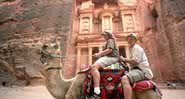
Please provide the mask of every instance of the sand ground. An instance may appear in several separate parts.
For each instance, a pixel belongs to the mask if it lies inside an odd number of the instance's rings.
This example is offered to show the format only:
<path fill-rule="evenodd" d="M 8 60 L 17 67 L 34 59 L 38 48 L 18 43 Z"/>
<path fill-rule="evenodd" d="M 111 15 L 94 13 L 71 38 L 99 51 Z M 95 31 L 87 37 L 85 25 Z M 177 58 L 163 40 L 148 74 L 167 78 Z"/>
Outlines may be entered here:
<path fill-rule="evenodd" d="M 0 87 L 0 99 L 54 99 L 46 89 L 45 86 L 37 86 L 35 87 L 31 86 L 25 87 L 21 87 L 13 86 L 12 88 L 8 87 Z"/>
<path fill-rule="evenodd" d="M 54 99 L 49 93 L 46 89 L 45 86 L 34 86 L 22 87 L 14 86 L 12 87 L 0 87 L 0 99 Z M 179 89 L 162 89 L 164 95 L 162 99 L 185 99 L 185 90 Z"/>

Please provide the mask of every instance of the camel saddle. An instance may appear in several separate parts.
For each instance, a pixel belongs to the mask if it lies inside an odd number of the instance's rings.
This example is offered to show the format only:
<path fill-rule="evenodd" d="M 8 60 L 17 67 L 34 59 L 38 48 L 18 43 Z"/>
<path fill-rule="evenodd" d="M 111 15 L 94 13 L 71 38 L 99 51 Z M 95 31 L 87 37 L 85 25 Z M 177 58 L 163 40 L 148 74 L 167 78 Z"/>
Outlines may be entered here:
<path fill-rule="evenodd" d="M 125 68 L 121 67 L 119 67 L 118 68 L 117 63 L 111 66 L 107 66 L 111 68 L 105 68 L 100 70 L 100 83 L 101 93 L 100 98 L 103 99 L 124 99 L 122 86 L 121 83 L 121 78 L 124 74 L 125 76 Z M 83 86 L 83 92 L 85 96 L 85 99 L 87 99 L 92 96 L 94 91 L 93 90 L 93 81 L 92 76 L 90 72 L 90 70 L 86 75 L 86 77 Z M 133 90 L 138 91 L 144 91 L 150 89 L 154 89 L 155 87 L 155 83 L 153 81 L 149 80 L 143 80 L 145 81 L 140 81 L 134 84 L 133 86 Z"/>

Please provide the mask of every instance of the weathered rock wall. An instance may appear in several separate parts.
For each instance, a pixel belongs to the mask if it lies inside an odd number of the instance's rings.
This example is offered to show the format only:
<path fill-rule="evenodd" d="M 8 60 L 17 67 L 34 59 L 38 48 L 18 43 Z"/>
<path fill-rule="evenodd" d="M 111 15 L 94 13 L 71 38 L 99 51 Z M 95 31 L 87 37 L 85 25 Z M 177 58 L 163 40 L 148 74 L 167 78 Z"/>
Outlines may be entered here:
<path fill-rule="evenodd" d="M 68 33 L 70 29 L 70 23 L 71 17 L 70 19 L 72 6 L 72 0 L 0 0 L 0 71 L 0 83 L 5 82 L 10 85 L 15 84 L 18 80 L 18 84 L 24 85 L 25 84 L 43 83 L 44 76 L 42 74 L 43 66 L 40 62 L 40 57 L 39 53 L 40 45 L 47 42 L 50 42 L 55 39 L 60 40 L 61 42 L 63 54 L 65 55 Z M 19 82 L 24 82 L 22 83 Z"/>
<path fill-rule="evenodd" d="M 153 4 L 145 1 L 153 1 L 151 0 L 140 0 L 140 4 L 139 5 L 141 9 L 138 9 L 138 12 L 141 18 L 141 22 L 143 25 L 142 31 L 145 31 L 142 33 L 143 37 L 143 45 L 146 50 L 148 57 L 149 55 L 149 60 L 153 69 L 155 76 L 156 80 L 164 82 L 165 81 L 169 81 L 184 82 L 185 80 L 185 56 L 185 39 L 184 41 L 185 33 L 185 5 L 185 1 L 183 0 L 154 0 Z"/>
<path fill-rule="evenodd" d="M 158 34 L 157 39 L 157 41 L 161 40 L 165 40 L 164 41 L 161 41 L 161 44 L 158 45 L 158 47 L 163 49 L 163 53 L 164 51 L 165 53 L 166 47 L 165 48 L 163 43 L 162 45 L 163 42 L 165 43 L 168 43 L 167 51 L 171 51 L 170 52 L 168 56 L 171 56 L 172 65 L 171 63 L 170 66 L 163 67 L 164 69 L 165 67 L 164 72 L 169 70 L 167 69 L 172 69 L 171 72 L 167 72 L 168 74 L 163 73 L 164 79 L 166 80 L 181 81 L 185 81 L 185 40 L 185 17 L 185 1 L 183 0 L 160 0 L 156 2 L 156 10 L 159 15 L 159 17 L 157 21 L 157 26 L 161 26 L 163 28 L 158 27 L 157 30 L 156 34 Z M 165 59 L 166 58 L 161 54 L 160 53 L 161 59 Z M 159 35 L 161 34 L 165 35 L 165 38 Z M 164 61 L 167 62 L 169 62 L 169 60 Z M 166 68 L 166 67 L 170 67 L 171 68 Z"/>

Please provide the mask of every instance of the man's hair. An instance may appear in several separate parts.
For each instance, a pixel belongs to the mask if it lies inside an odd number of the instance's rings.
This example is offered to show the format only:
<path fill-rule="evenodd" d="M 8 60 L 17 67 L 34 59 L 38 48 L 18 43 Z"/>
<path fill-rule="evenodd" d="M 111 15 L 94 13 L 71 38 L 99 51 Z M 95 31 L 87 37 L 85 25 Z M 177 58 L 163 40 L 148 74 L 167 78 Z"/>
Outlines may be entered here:
<path fill-rule="evenodd" d="M 128 38 L 128 37 L 132 37 L 133 38 L 137 41 L 137 35 L 134 33 L 129 33 L 127 36 L 127 40 Z"/>

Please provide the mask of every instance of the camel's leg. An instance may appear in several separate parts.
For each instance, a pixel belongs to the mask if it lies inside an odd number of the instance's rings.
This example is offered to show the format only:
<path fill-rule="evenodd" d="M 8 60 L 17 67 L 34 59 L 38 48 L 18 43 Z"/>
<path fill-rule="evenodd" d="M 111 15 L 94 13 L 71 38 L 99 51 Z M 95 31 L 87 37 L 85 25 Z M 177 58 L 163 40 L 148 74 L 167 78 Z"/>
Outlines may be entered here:
<path fill-rule="evenodd" d="M 136 96 L 136 92 L 134 90 L 132 93 L 132 99 L 137 99 Z"/>
<path fill-rule="evenodd" d="M 83 91 L 82 86 L 83 88 L 83 83 L 85 79 L 86 76 L 85 73 L 80 73 L 82 74 L 77 74 L 76 78 L 75 79 L 72 83 L 65 96 L 65 99 L 80 99 L 81 93 L 82 95 L 82 89 Z"/>
<path fill-rule="evenodd" d="M 136 98 L 134 99 L 161 99 L 161 96 L 157 94 L 154 90 L 146 90 L 148 91 L 139 92 L 135 92 Z"/>

